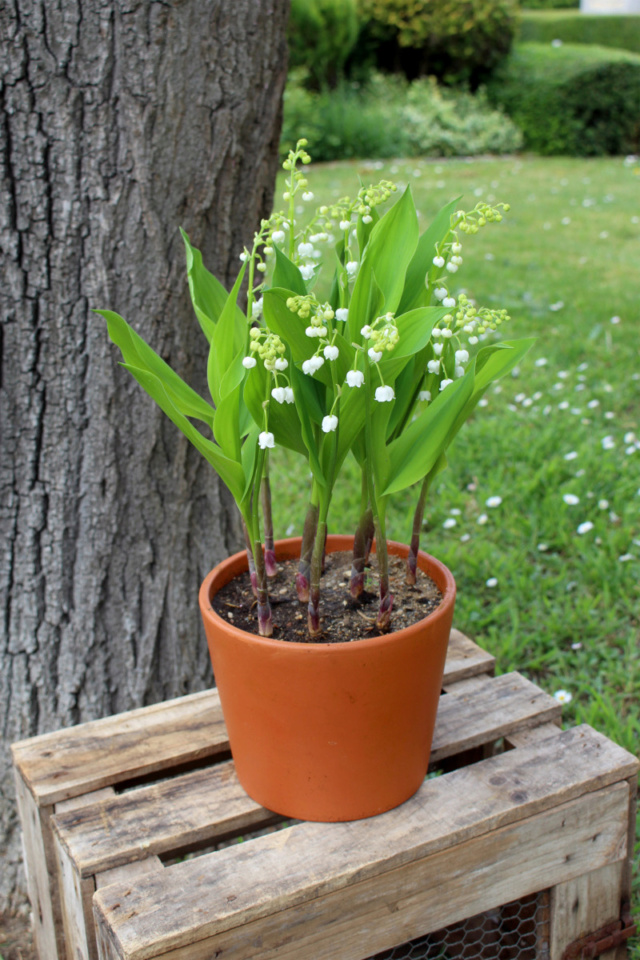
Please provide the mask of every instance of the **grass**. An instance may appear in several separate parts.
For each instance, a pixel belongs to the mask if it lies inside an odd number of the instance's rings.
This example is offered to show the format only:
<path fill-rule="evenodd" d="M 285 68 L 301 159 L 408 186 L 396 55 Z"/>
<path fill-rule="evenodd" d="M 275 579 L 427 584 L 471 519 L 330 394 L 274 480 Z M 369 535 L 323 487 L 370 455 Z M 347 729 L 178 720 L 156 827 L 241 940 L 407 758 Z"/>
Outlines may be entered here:
<path fill-rule="evenodd" d="M 455 624 L 496 656 L 500 671 L 519 670 L 549 692 L 568 691 L 572 699 L 563 709 L 566 724 L 589 723 L 630 751 L 637 752 L 640 732 L 640 431 L 639 298 L 640 215 L 638 167 L 617 159 L 545 159 L 524 157 L 482 160 L 357 162 L 311 167 L 308 180 L 319 202 L 355 192 L 359 176 L 365 183 L 386 177 L 412 185 L 423 227 L 445 202 L 462 193 L 461 207 L 473 207 L 479 198 L 509 201 L 512 209 L 503 222 L 464 240 L 463 263 L 451 291 L 464 289 L 481 304 L 506 307 L 512 317 L 504 336 L 538 336 L 537 343 L 515 376 L 509 376 L 487 394 L 486 404 L 463 429 L 452 449 L 449 467 L 428 503 L 422 546 L 451 567 L 459 587 Z M 273 457 L 277 536 L 301 532 L 306 499 L 306 470 L 280 449 Z M 330 530 L 348 533 L 355 528 L 359 484 L 354 465 L 348 463 L 335 492 Z M 415 497 L 411 492 L 390 504 L 389 537 L 407 542 Z M 499 507 L 486 507 L 488 497 L 502 497 Z M 594 525 L 585 534 L 576 532 L 585 521 Z M 579 498 L 573 505 L 562 499 L 567 493 Z M 640 887 L 636 878 L 636 910 Z"/>

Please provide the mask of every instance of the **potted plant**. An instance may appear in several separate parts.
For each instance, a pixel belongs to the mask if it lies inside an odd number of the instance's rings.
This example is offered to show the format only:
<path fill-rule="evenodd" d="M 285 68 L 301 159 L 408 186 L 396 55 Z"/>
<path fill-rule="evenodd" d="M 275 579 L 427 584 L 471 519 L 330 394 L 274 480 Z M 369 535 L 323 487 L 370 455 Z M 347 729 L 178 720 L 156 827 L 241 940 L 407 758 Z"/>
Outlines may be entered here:
<path fill-rule="evenodd" d="M 290 817 L 325 820 L 356 819 L 391 808 L 415 793 L 426 773 L 455 599 L 455 583 L 448 569 L 418 549 L 426 499 L 432 481 L 446 465 L 447 448 L 492 381 L 518 365 L 532 341 L 481 340 L 508 319 L 506 311 L 478 307 L 462 293 L 454 299 L 446 281 L 461 266 L 461 238 L 500 218 L 507 205 L 480 203 L 469 213 L 449 202 L 421 236 L 410 188 L 381 215 L 397 187 L 386 180 L 316 210 L 300 227 L 295 218 L 296 203 L 314 201 L 303 169 L 311 160 L 301 139 L 283 164 L 287 172 L 286 209 L 262 222 L 230 293 L 204 268 L 201 255 L 184 233 L 190 293 L 197 318 L 210 345 L 207 372 L 212 404 L 199 397 L 115 312 L 103 310 L 110 337 L 121 350 L 125 367 L 212 465 L 232 493 L 242 517 L 247 549 L 217 566 L 201 585 L 200 605 L 238 777 L 248 793 L 265 806 Z M 282 445 L 303 457 L 310 473 L 309 505 L 301 537 L 274 543 L 269 472 L 270 451 Z M 354 456 L 360 471 L 360 521 L 352 536 L 326 536 L 332 494 L 347 456 Z M 405 594 L 417 593 L 423 579 L 436 594 L 435 610 L 408 623 L 395 624 L 389 562 L 404 564 Z M 419 492 L 409 545 L 387 541 L 387 498 L 411 486 Z M 323 567 L 346 550 L 351 558 L 342 600 L 332 626 L 323 610 Z M 245 574 L 254 623 L 243 620 L 244 629 L 214 609 L 223 591 L 237 586 Z M 289 627 L 280 627 L 269 592 L 274 580 L 295 595 L 287 607 Z M 333 262 L 333 278 L 325 298 L 313 293 L 323 258 Z M 372 617 L 363 613 L 373 605 L 365 577 L 373 559 L 377 569 L 377 596 Z M 345 633 L 345 613 L 365 623 L 361 637 Z M 237 304 L 246 277 L 246 311 Z"/>

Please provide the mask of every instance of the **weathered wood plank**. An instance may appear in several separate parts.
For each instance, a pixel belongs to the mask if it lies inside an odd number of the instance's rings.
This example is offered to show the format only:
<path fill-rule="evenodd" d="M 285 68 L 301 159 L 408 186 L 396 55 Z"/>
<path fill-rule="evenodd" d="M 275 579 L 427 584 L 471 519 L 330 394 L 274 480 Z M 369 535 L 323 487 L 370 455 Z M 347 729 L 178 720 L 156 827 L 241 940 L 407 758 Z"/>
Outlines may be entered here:
<path fill-rule="evenodd" d="M 101 789 L 97 790 L 61 801 L 56 804 L 54 810 L 55 814 L 62 814 L 77 810 L 83 807 L 90 806 L 103 800 L 111 798 L 115 796 L 115 790 L 111 787 L 106 787 Z"/>
<path fill-rule="evenodd" d="M 213 767 L 195 771 L 155 784 L 133 790 L 77 811 L 53 817 L 54 831 L 60 842 L 69 852 L 81 876 L 87 877 L 135 860 L 145 860 L 149 855 L 179 853 L 184 849 L 274 822 L 277 816 L 252 800 L 240 785 L 232 761 L 226 761 Z"/>
<path fill-rule="evenodd" d="M 205 935 L 213 926 L 207 922 L 209 911 L 222 908 L 231 893 L 220 890 L 220 900 L 214 905 L 202 891 L 207 882 L 196 860 L 190 863 L 193 902 L 188 925 L 180 942 L 168 940 L 146 912 L 133 914 L 143 904 L 129 901 L 110 911 L 104 908 L 113 886 L 95 897 L 97 926 L 101 929 L 101 960 L 208 960 L 219 955 L 231 960 L 357 960 L 545 887 L 573 878 L 595 863 L 602 866 L 626 854 L 628 788 L 626 783 L 618 783 L 543 812 L 373 877 L 353 876 L 351 885 L 339 890 L 316 890 L 316 896 L 304 902 L 292 902 L 284 912 L 268 914 L 245 924 Z M 270 891 L 277 896 L 280 877 Z M 313 875 L 315 862 L 309 863 Z"/>
<path fill-rule="evenodd" d="M 472 689 L 467 688 L 470 681 L 462 681 L 460 693 L 456 693 L 456 687 L 452 686 L 450 692 L 440 698 L 431 756 L 431 763 L 524 729 L 560 719 L 561 708 L 557 701 L 518 673 L 514 672 L 497 677 L 474 677 Z"/>
<path fill-rule="evenodd" d="M 66 850 L 57 844 L 57 851 L 61 889 L 62 916 L 67 960 L 97 960 L 97 951 L 92 919 L 92 901 L 95 885 L 93 878 L 85 879 L 79 877 Z"/>
<path fill-rule="evenodd" d="M 211 690 L 80 725 L 13 744 L 14 764 L 20 771 L 39 804 L 54 804 L 71 797 L 184 763 L 214 756 L 229 749 L 217 690 Z"/>
<path fill-rule="evenodd" d="M 103 871 L 95 876 L 96 889 L 118 882 L 126 882 L 131 883 L 149 874 L 159 872 L 163 870 L 164 866 L 159 858 L 155 856 L 151 856 L 146 859 L 141 861 L 136 861 L 111 869 Z"/>
<path fill-rule="evenodd" d="M 221 711 L 218 692 L 214 689 L 43 735 L 12 744 L 14 763 L 39 804 L 55 804 L 66 799 L 147 774 L 170 769 L 180 764 L 217 756 L 228 750 L 229 746 Z M 444 676 L 447 682 L 481 673 L 492 673 L 496 660 L 457 630 L 452 630 Z"/>
<path fill-rule="evenodd" d="M 123 945 L 124 953 L 140 959 L 156 955 L 145 951 L 153 930 L 159 953 L 180 948 L 191 941 L 193 916 L 203 918 L 199 936 L 206 938 L 363 881 L 536 814 L 635 774 L 638 760 L 586 726 L 564 731 L 547 741 L 544 752 L 534 746 L 512 751 L 424 783 L 416 795 L 402 806 L 370 820 L 339 824 L 306 823 L 174 866 L 132 888 L 116 884 L 97 892 L 94 900 L 102 916 L 106 916 Z"/>
<path fill-rule="evenodd" d="M 56 816 L 54 822 L 60 842 L 66 846 L 81 876 L 88 877 L 99 871 L 154 854 L 175 853 L 194 844 L 212 842 L 223 836 L 273 821 L 275 816 L 246 796 L 238 781 L 232 764 L 227 762 L 106 799 L 98 804 Z M 432 751 L 433 762 L 495 739 L 504 731 L 523 728 L 532 723 L 559 715 L 560 705 L 516 673 L 498 678 L 474 678 L 473 696 L 467 688 L 471 680 L 464 680 L 451 688 L 452 693 L 441 698 Z M 459 685 L 463 687 L 459 695 L 455 693 Z"/>
<path fill-rule="evenodd" d="M 620 918 L 621 902 L 623 894 L 624 861 L 619 861 L 591 870 L 551 888 L 550 940 L 550 960 L 560 960 L 567 946 L 577 940 Z M 622 960 L 627 954 L 624 946 L 601 953 L 601 960 Z"/>
<path fill-rule="evenodd" d="M 38 807 L 19 772 L 14 770 L 17 806 L 22 830 L 28 893 L 33 912 L 34 941 L 39 957 L 54 960 L 64 957 L 64 944 L 62 931 L 60 897 L 57 882 L 57 870 L 51 835 L 50 822 L 53 811 L 53 806 Z"/>

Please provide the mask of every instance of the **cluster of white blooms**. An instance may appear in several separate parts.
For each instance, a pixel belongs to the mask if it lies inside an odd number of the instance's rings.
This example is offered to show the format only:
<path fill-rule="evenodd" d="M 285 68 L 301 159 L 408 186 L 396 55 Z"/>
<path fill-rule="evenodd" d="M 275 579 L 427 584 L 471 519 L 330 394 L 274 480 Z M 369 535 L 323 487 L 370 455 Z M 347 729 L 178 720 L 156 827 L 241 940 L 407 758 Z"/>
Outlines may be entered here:
<path fill-rule="evenodd" d="M 309 322 L 305 330 L 306 336 L 313 338 L 326 338 L 328 334 L 327 324 L 334 318 L 334 310 L 328 302 L 320 304 L 312 294 L 303 296 L 296 296 L 288 298 L 286 302 L 287 308 L 302 319 Z"/>
<path fill-rule="evenodd" d="M 280 404 L 288 403 L 289 404 L 293 404 L 295 400 L 293 390 L 289 385 L 285 387 L 274 387 L 271 392 L 271 396 Z"/>
<path fill-rule="evenodd" d="M 249 349 L 251 353 L 257 353 L 263 362 L 266 369 L 270 371 L 286 369 L 288 362 L 284 356 L 286 349 L 284 344 L 278 335 L 273 333 L 265 328 L 252 327 L 249 333 L 250 340 Z M 244 358 L 243 365 L 249 369 L 255 366 L 255 357 L 249 356 Z"/>

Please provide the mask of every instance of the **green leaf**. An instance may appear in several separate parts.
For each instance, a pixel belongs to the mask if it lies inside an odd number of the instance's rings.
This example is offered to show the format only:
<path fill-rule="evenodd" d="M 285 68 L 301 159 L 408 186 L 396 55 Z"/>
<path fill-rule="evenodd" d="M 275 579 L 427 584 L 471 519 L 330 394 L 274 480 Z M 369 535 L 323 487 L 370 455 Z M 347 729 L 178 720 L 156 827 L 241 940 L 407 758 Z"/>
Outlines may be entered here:
<path fill-rule="evenodd" d="M 425 280 L 430 269 L 433 265 L 432 261 L 435 254 L 435 245 L 444 239 L 450 230 L 451 217 L 457 208 L 460 197 L 457 197 L 441 209 L 425 232 L 421 235 L 413 257 L 407 269 L 402 297 L 398 308 L 398 312 L 405 312 L 428 303 L 429 295 L 425 285 Z"/>
<path fill-rule="evenodd" d="M 384 295 L 377 283 L 371 263 L 365 259 L 358 273 L 349 305 L 348 327 L 350 340 L 354 342 L 361 342 L 361 336 L 360 332 L 363 326 L 371 322 L 381 313 L 384 302 Z"/>
<path fill-rule="evenodd" d="M 202 436 L 178 408 L 158 377 L 149 371 L 136 368 L 129 364 L 123 364 L 150 396 L 212 466 L 229 489 L 238 504 L 241 500 L 245 484 L 245 477 L 241 463 L 227 457 L 216 444 Z"/>
<path fill-rule="evenodd" d="M 286 307 L 286 300 L 290 295 L 289 291 L 281 289 L 272 288 L 265 291 L 263 297 L 263 310 L 265 321 L 270 330 L 277 334 L 290 346 L 294 363 L 300 364 L 315 354 L 317 347 L 317 341 L 305 336 L 306 322 Z M 320 381 L 330 388 L 332 387 L 331 373 L 326 361 L 321 368 L 314 374 L 314 380 Z"/>
<path fill-rule="evenodd" d="M 419 233 L 417 215 L 409 186 L 402 196 L 373 227 L 368 242 L 362 264 L 368 263 L 384 296 L 384 311 L 396 312 L 401 299 L 407 269 L 414 255 L 418 241 Z"/>
<path fill-rule="evenodd" d="M 289 258 L 275 245 L 275 250 L 276 260 L 272 283 L 272 287 L 280 287 L 293 292 L 294 294 L 303 296 L 307 294 L 307 287 L 298 267 L 289 260 Z"/>
<path fill-rule="evenodd" d="M 482 348 L 476 358 L 473 391 L 465 406 L 460 412 L 452 433 L 452 439 L 469 417 L 491 383 L 510 372 L 514 367 L 518 365 L 535 342 L 535 337 L 516 341 L 503 341 L 497 344 Z"/>
<path fill-rule="evenodd" d="M 451 384 L 430 403 L 426 410 L 407 427 L 398 438 L 388 445 L 388 452 L 390 464 L 389 481 L 383 495 L 395 493 L 423 479 L 429 472 L 450 441 L 450 435 L 473 390 L 474 370 L 471 366 L 465 376 Z"/>
<path fill-rule="evenodd" d="M 172 369 L 130 326 L 120 315 L 108 310 L 95 311 L 106 320 L 110 339 L 120 348 L 125 364 L 137 369 L 144 370 L 155 375 L 162 383 L 168 394 L 179 407 L 185 415 L 199 419 L 206 423 L 211 427 L 213 423 L 214 408 L 204 400 L 189 386 Z"/>
<path fill-rule="evenodd" d="M 365 249 L 374 226 L 379 221 L 380 217 L 376 209 L 372 207 L 371 214 L 371 223 L 364 223 L 362 216 L 358 217 L 356 229 L 358 245 L 361 259 L 363 257 Z"/>
<path fill-rule="evenodd" d="M 210 347 L 207 370 L 207 377 L 210 392 L 215 405 L 219 406 L 222 395 L 221 388 L 224 376 L 231 365 L 238 351 L 244 347 L 247 321 L 242 314 L 238 315 L 236 308 L 238 293 L 243 280 L 246 267 L 245 261 L 221 312 L 214 332 Z"/>
<path fill-rule="evenodd" d="M 196 248 L 192 246 L 186 232 L 180 227 L 181 234 L 185 245 L 188 283 L 193 307 L 201 327 L 210 344 L 216 324 L 228 297 L 228 292 L 216 277 L 211 274 L 203 265 L 201 252 Z"/>
<path fill-rule="evenodd" d="M 233 460 L 241 461 L 239 416 L 241 395 L 241 388 L 239 384 L 235 389 L 222 398 L 216 410 L 214 421 L 214 432 L 215 438 L 225 455 Z"/>
<path fill-rule="evenodd" d="M 326 487 L 327 482 L 318 457 L 318 447 L 312 422 L 308 410 L 318 400 L 315 395 L 316 386 L 311 379 L 297 369 L 296 365 L 291 365 L 290 372 L 291 384 L 294 392 L 296 407 L 300 420 L 302 437 L 308 452 L 310 468 L 315 478 L 321 486 Z"/>

